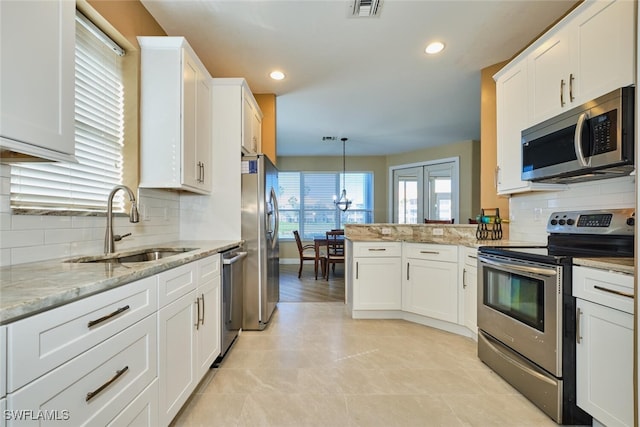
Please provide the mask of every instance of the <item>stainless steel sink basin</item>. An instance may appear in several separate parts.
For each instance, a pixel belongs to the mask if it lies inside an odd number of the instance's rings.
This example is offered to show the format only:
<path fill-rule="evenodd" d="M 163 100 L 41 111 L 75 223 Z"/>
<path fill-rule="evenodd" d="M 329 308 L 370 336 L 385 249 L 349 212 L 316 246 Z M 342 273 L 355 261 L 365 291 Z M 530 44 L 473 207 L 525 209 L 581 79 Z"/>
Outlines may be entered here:
<path fill-rule="evenodd" d="M 122 254 L 117 256 L 111 255 L 106 255 L 90 257 L 84 257 L 68 260 L 65 262 L 80 263 L 128 263 L 153 261 L 181 254 L 198 249 L 198 248 L 155 248 Z"/>

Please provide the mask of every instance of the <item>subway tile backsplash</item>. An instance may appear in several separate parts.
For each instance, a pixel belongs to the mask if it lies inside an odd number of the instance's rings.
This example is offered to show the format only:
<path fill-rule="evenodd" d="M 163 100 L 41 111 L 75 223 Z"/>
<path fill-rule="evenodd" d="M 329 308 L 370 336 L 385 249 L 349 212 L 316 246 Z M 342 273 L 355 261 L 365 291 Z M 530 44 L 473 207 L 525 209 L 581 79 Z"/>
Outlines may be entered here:
<path fill-rule="evenodd" d="M 626 177 L 572 184 L 567 185 L 566 190 L 548 192 L 544 191 L 513 195 L 510 200 L 510 239 L 514 240 L 541 243 L 546 243 L 547 238 L 546 225 L 549 216 L 556 211 L 563 211 L 589 209 L 628 208 L 635 206 L 635 175 Z"/>
<path fill-rule="evenodd" d="M 22 215 L 14 215 L 10 208 L 10 166 L 0 163 L 0 266 L 39 261 L 48 259 L 70 257 L 87 254 L 100 254 L 103 250 L 106 219 L 104 214 L 97 216 Z M 128 216 L 119 216 L 114 218 L 114 233 L 119 234 L 132 233 L 132 235 L 116 243 L 116 250 L 123 250 L 137 246 L 158 244 L 179 239 L 180 196 L 178 192 L 149 189 L 139 189 L 137 196 L 140 208 L 140 222 L 136 224 L 128 223 Z"/>

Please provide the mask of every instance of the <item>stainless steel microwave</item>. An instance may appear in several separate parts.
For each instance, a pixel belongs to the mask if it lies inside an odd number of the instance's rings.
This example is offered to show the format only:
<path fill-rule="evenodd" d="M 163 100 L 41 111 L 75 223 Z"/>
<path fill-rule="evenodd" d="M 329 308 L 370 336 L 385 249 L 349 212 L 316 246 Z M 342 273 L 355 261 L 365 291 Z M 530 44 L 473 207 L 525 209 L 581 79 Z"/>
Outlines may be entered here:
<path fill-rule="evenodd" d="M 634 168 L 634 87 L 623 87 L 593 100 L 525 130 L 521 133 L 522 157 L 522 180 L 562 183 L 579 182 L 628 175 Z"/>

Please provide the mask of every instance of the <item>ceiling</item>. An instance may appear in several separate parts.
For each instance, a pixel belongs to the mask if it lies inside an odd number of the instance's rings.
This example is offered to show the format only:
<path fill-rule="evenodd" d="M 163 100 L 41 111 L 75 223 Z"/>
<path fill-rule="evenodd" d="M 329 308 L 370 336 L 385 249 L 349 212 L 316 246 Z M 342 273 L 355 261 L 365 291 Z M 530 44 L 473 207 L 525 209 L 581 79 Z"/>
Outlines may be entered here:
<path fill-rule="evenodd" d="M 574 5 L 575 0 L 474 0 L 470 1 L 384 0 L 378 17 L 355 18 L 348 16 L 354 1 L 320 0 L 247 1 L 239 0 L 142 0 L 143 4 L 168 34 L 185 36 L 214 77 L 245 77 L 253 93 L 276 93 L 277 123 L 277 155 L 282 156 L 342 155 L 341 137 L 348 137 L 346 155 L 387 155 L 460 141 L 480 138 L 480 69 L 508 59 Z M 445 50 L 437 55 L 425 55 L 426 44 L 437 39 L 445 43 Z M 275 69 L 283 71 L 287 77 L 281 81 L 270 80 L 269 73 Z M 336 136 L 336 142 L 323 142 L 323 136 Z"/>

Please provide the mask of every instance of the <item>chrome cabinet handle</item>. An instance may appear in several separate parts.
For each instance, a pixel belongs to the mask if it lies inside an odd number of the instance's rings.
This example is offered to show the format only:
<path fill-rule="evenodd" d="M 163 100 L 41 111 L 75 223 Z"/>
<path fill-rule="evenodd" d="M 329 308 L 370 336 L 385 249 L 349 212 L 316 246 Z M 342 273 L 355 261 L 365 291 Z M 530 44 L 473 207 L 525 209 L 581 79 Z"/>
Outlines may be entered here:
<path fill-rule="evenodd" d="M 202 308 L 202 316 L 201 325 L 204 325 L 205 319 L 205 302 L 204 293 L 201 294 Z"/>
<path fill-rule="evenodd" d="M 196 327 L 196 330 L 199 330 L 200 320 L 200 297 L 197 297 L 195 302 L 193 303 L 195 304 L 197 308 L 197 312 L 196 321 L 194 326 Z"/>
<path fill-rule="evenodd" d="M 564 79 L 561 79 L 560 90 L 560 105 L 562 108 L 565 104 L 564 97 L 563 95 L 565 83 Z"/>
<path fill-rule="evenodd" d="M 409 280 L 410 280 L 410 264 L 411 263 L 407 262 L 407 274 L 406 279 Z"/>
<path fill-rule="evenodd" d="M 386 251 L 386 248 L 369 248 L 368 251 Z"/>
<path fill-rule="evenodd" d="M 437 251 L 420 251 L 421 254 L 431 254 L 438 255 L 441 253 Z"/>
<path fill-rule="evenodd" d="M 581 331 L 580 324 L 580 318 L 583 312 L 582 311 L 579 307 L 577 310 L 576 321 L 576 343 L 579 344 L 581 343 L 582 338 L 580 334 L 580 329 Z"/>
<path fill-rule="evenodd" d="M 130 305 L 126 305 L 126 306 L 119 308 L 113 312 L 102 317 L 98 319 L 94 320 L 88 322 L 88 328 L 90 328 L 98 324 L 108 320 L 130 309 Z"/>
<path fill-rule="evenodd" d="M 100 393 L 115 381 L 126 372 L 129 370 L 128 366 L 126 366 L 120 370 L 116 371 L 115 375 L 110 379 L 98 388 L 96 390 L 88 392 L 86 395 L 85 401 L 87 402 L 89 401 Z"/>
<path fill-rule="evenodd" d="M 500 166 L 496 166 L 494 174 L 494 188 L 496 188 L 497 189 L 499 184 L 500 184 L 499 176 L 500 170 Z"/>
<path fill-rule="evenodd" d="M 462 279 L 463 285 L 463 289 L 466 289 L 467 286 L 465 278 L 466 278 L 466 268 L 463 268 L 463 275 Z"/>
<path fill-rule="evenodd" d="M 360 263 L 356 262 L 356 279 L 360 278 L 359 277 L 359 264 Z"/>
<path fill-rule="evenodd" d="M 625 297 L 633 299 L 634 295 L 620 291 L 607 288 L 596 285 L 594 285 L 594 289 L 600 290 L 606 292 Z"/>
<path fill-rule="evenodd" d="M 575 98 L 574 99 L 573 90 L 573 86 L 574 76 L 571 72 L 569 82 L 569 90 L 570 102 L 573 102 Z"/>

